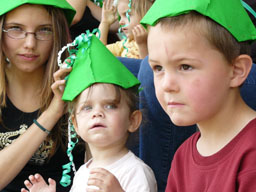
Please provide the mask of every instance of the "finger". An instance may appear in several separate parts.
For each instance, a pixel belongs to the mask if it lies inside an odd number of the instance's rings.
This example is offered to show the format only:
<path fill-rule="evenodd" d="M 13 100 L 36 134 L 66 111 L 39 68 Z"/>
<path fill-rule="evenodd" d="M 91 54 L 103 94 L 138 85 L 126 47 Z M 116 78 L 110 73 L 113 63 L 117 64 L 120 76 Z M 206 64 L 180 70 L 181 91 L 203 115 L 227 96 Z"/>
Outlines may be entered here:
<path fill-rule="evenodd" d="M 29 180 L 25 180 L 24 182 L 24 186 L 25 185 L 27 189 L 29 189 L 33 186 L 32 185 Z"/>
<path fill-rule="evenodd" d="M 99 189 L 95 189 L 87 187 L 86 190 L 86 192 L 100 192 Z"/>
<path fill-rule="evenodd" d="M 54 81 L 61 80 L 59 79 L 64 79 L 64 77 L 72 70 L 71 66 L 70 68 L 62 68 L 55 72 L 53 76 L 54 77 Z"/>
<path fill-rule="evenodd" d="M 23 189 L 22 187 L 21 192 L 29 192 L 24 188 Z"/>
<path fill-rule="evenodd" d="M 87 182 L 88 187 L 92 186 L 96 186 L 100 189 L 102 189 L 103 183 L 104 185 L 104 180 L 103 180 L 96 178 L 89 178 Z"/>
<path fill-rule="evenodd" d="M 52 190 L 56 189 L 56 181 L 50 178 L 48 180 L 50 187 Z"/>
<path fill-rule="evenodd" d="M 106 8 L 109 10 L 111 6 L 110 1 L 111 0 L 106 0 Z"/>
<path fill-rule="evenodd" d="M 105 10 L 106 10 L 106 3 L 107 2 L 103 1 L 102 9 Z"/>
<path fill-rule="evenodd" d="M 135 39 L 138 35 L 139 37 L 139 34 L 138 33 L 136 29 L 137 28 L 133 28 L 132 32 Z"/>
<path fill-rule="evenodd" d="M 38 181 L 37 180 L 34 175 L 30 175 L 29 178 L 30 182 L 33 184 L 34 184 Z"/>
<path fill-rule="evenodd" d="M 139 25 L 137 25 L 134 27 L 134 31 L 135 30 L 137 34 L 143 34 L 144 32 L 143 27 Z"/>
<path fill-rule="evenodd" d="M 54 94 L 62 94 L 64 90 L 65 86 L 66 80 L 59 80 L 55 82 L 51 85 L 51 88 Z"/>

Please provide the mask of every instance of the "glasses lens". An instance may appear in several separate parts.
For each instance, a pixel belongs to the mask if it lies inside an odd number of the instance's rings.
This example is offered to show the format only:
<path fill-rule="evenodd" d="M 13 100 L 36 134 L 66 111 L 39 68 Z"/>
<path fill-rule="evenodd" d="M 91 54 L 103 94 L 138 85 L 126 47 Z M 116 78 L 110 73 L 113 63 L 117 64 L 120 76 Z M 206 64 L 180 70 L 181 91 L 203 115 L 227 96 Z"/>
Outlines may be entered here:
<path fill-rule="evenodd" d="M 39 40 L 51 40 L 52 38 L 52 31 L 37 31 L 36 34 L 36 38 Z"/>
<path fill-rule="evenodd" d="M 21 39 L 25 37 L 25 31 L 13 29 L 9 29 L 7 32 L 7 35 L 12 38 L 17 39 Z"/>

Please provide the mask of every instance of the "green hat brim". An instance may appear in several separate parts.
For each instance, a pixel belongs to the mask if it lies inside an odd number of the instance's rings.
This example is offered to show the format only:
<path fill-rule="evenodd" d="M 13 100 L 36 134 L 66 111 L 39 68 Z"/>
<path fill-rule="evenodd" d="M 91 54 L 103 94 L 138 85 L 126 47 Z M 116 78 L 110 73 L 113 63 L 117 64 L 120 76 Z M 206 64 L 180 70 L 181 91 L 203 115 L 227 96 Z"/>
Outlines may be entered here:
<path fill-rule="evenodd" d="M 239 42 L 256 39 L 256 31 L 255 27 L 247 13 L 243 7 L 240 0 L 188 0 L 156 0 L 152 6 L 148 11 L 141 21 L 144 26 L 148 25 L 155 26 L 159 20 L 159 19 L 167 17 L 172 17 L 180 15 L 189 13 L 191 11 L 195 11 L 201 14 L 210 18 L 228 30 Z"/>
<path fill-rule="evenodd" d="M 75 9 L 65 0 L 0 0 L 0 15 L 6 14 L 8 12 L 24 4 L 34 4 L 43 5 L 47 5 L 59 8 L 64 10 L 64 13 L 69 24 L 70 25 L 76 13 Z"/>

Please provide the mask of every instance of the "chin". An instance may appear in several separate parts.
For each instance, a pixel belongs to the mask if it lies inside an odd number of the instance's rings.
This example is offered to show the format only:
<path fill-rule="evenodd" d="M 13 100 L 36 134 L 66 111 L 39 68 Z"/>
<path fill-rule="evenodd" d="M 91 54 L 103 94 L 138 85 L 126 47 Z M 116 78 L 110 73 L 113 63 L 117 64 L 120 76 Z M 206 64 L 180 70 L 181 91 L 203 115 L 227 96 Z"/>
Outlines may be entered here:
<path fill-rule="evenodd" d="M 175 124 L 177 126 L 190 126 L 196 124 L 194 121 L 188 120 L 190 119 L 184 116 L 178 117 L 174 117 L 174 115 L 170 115 L 168 114 L 169 117 L 173 124 Z"/>

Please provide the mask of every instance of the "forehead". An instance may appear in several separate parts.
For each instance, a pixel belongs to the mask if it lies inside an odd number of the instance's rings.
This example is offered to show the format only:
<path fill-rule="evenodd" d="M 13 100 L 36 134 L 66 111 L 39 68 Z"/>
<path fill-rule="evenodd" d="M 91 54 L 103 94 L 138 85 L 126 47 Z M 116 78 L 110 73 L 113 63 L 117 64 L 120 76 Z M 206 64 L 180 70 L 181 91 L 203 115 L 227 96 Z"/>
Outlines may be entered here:
<path fill-rule="evenodd" d="M 158 25 L 149 28 L 148 42 L 149 60 L 157 61 L 160 59 L 159 55 L 163 54 L 165 58 L 169 60 L 178 60 L 184 58 L 192 58 L 196 59 L 202 57 L 202 54 L 209 51 L 213 49 L 211 45 L 204 35 L 200 34 L 195 30 L 193 28 L 189 28 L 189 25 L 186 26 L 173 28 L 156 24 Z"/>
<path fill-rule="evenodd" d="M 109 84 L 97 83 L 86 89 L 81 93 L 78 100 L 83 102 L 87 100 L 92 98 L 95 99 L 115 99 L 116 97 L 116 91 L 115 87 L 111 84 Z"/>
<path fill-rule="evenodd" d="M 129 8 L 128 3 L 129 5 L 129 0 L 119 0 L 118 3 L 117 8 L 119 13 L 120 12 L 126 12 Z"/>
<path fill-rule="evenodd" d="M 12 23 L 19 23 L 24 24 L 22 23 L 33 24 L 37 24 L 39 23 L 43 25 L 44 24 L 50 24 L 51 22 L 51 17 L 49 13 L 47 11 L 44 6 L 40 5 L 24 4 L 7 13 L 5 18 L 5 22 Z"/>

